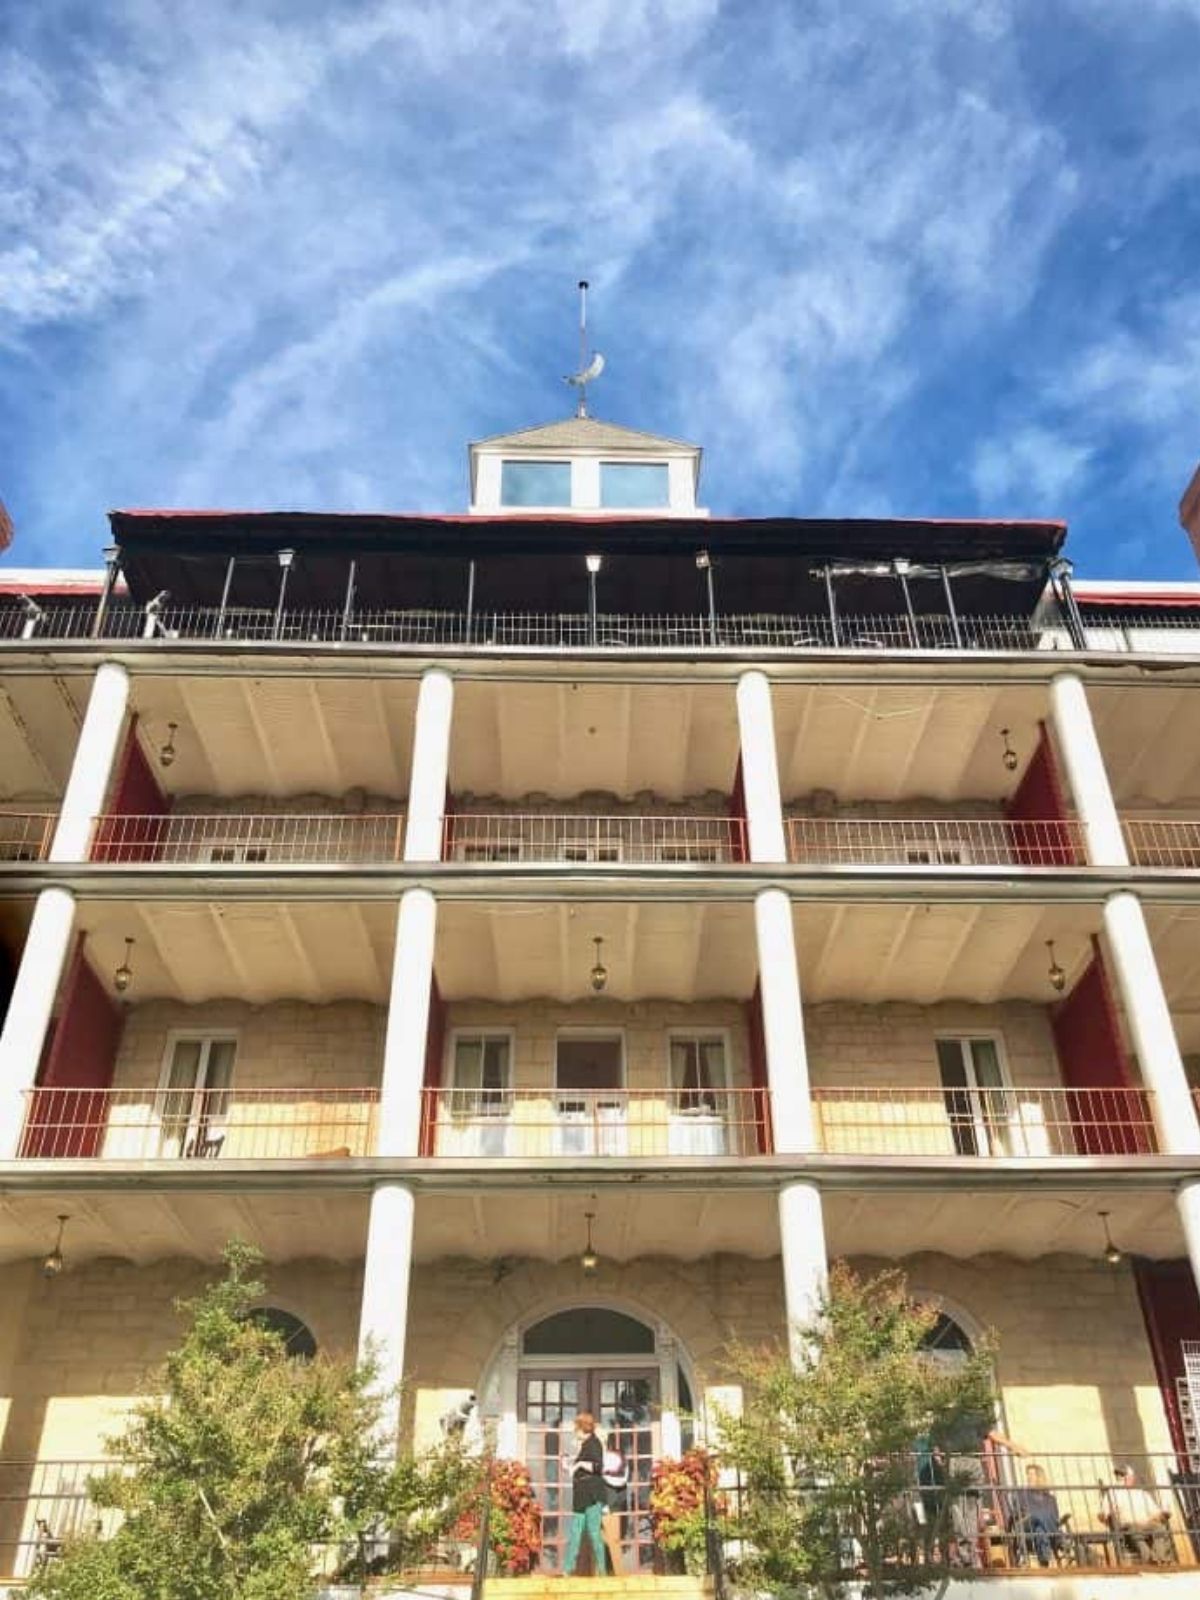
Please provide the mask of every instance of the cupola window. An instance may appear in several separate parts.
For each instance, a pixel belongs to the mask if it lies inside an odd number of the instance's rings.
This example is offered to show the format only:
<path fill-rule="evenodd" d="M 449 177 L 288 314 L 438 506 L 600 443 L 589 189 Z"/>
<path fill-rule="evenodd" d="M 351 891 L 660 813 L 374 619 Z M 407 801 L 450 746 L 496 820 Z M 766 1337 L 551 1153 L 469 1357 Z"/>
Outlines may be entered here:
<path fill-rule="evenodd" d="M 569 507 L 571 503 L 571 465 L 569 461 L 503 460 L 501 474 L 501 504 L 506 507 Z"/>
<path fill-rule="evenodd" d="M 639 462 L 602 462 L 600 472 L 601 506 L 606 509 L 663 509 L 669 506 L 668 466 L 666 462 L 643 463 Z"/>

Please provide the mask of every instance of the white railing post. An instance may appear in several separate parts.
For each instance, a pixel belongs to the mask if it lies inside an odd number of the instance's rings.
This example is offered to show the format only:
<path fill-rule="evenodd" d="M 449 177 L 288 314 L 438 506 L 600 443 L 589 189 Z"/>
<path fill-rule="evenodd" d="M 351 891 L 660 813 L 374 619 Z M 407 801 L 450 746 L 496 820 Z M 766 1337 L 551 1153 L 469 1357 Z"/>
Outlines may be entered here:
<path fill-rule="evenodd" d="M 396 1448 L 400 1422 L 399 1386 L 403 1381 L 415 1206 L 412 1190 L 401 1182 L 387 1182 L 377 1185 L 371 1195 L 365 1255 L 358 1347 L 360 1360 L 370 1359 L 375 1365 L 373 1389 L 380 1403 L 379 1443 L 382 1448 Z"/>
<path fill-rule="evenodd" d="M 1084 832 L 1088 863 L 1094 866 L 1127 867 L 1128 853 L 1083 682 L 1074 672 L 1055 675 L 1050 686 L 1050 705 L 1052 726 L 1070 794 Z"/>
<path fill-rule="evenodd" d="M 48 859 L 55 862 L 81 861 L 86 855 L 94 818 L 102 812 L 124 724 L 129 694 L 129 677 L 123 666 L 107 661 L 97 668 Z"/>
<path fill-rule="evenodd" d="M 1200 1155 L 1200 1127 L 1140 899 L 1129 891 L 1120 891 L 1105 902 L 1103 913 L 1106 940 L 1145 1087 L 1149 1090 L 1160 1150 L 1167 1155 Z"/>
<path fill-rule="evenodd" d="M 38 894 L 0 1037 L 0 1160 L 14 1159 L 19 1151 L 24 1118 L 26 1092 L 34 1086 L 55 999 L 70 949 L 75 910 L 75 897 L 65 889 L 51 886 Z"/>

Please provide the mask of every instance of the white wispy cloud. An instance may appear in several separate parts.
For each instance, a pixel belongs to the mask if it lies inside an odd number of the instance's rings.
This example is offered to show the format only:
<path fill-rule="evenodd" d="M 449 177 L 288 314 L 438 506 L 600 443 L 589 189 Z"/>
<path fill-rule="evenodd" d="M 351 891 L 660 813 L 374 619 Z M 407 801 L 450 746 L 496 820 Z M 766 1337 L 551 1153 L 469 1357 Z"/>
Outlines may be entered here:
<path fill-rule="evenodd" d="M 1152 13 L 1062 2 L 1069 28 L 1004 0 L 942 0 L 900 9 L 888 0 L 755 0 L 441 0 L 97 0 L 86 12 L 57 6 L 7 9 L 0 27 L 0 96 L 12 137 L 0 141 L 0 423 L 11 413 L 21 441 L 12 496 L 23 528 L 75 559 L 95 547 L 100 509 L 114 502 L 450 507 L 463 503 L 465 440 L 564 411 L 576 277 L 592 279 L 595 332 L 611 363 L 594 403 L 617 419 L 697 438 L 708 447 L 708 498 L 718 509 L 1051 511 L 1089 505 L 1113 458 L 1138 440 L 1141 461 L 1173 471 L 1191 412 L 1192 313 L 1160 241 L 1148 275 L 1141 243 L 1150 209 L 1177 205 L 1189 171 L 1173 57 L 1190 19 L 1186 0 L 1158 0 Z M 1150 75 L 1162 93 L 1128 93 L 1111 159 L 1105 111 L 1073 91 L 1072 63 L 1086 47 L 1089 71 Z"/>

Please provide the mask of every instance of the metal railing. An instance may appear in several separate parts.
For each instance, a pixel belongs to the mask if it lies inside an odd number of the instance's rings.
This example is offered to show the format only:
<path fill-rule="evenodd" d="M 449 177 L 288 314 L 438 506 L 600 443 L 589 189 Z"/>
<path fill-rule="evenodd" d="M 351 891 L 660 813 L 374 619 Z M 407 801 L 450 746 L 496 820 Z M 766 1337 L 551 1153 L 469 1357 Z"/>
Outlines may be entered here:
<path fill-rule="evenodd" d="M 1082 826 L 1074 820 L 938 819 L 882 819 L 789 817 L 787 822 L 790 859 L 797 863 L 828 865 L 896 865 L 940 868 L 995 864 L 1058 867 L 1084 864 L 1086 859 Z"/>
<path fill-rule="evenodd" d="M 100 1458 L 87 1460 L 0 1460 L 0 1576 L 25 1579 L 59 1556 L 66 1541 L 88 1534 L 111 1535 L 121 1520 L 119 1512 L 95 1507 L 89 1492 L 89 1479 L 113 1469 L 113 1462 Z"/>
<path fill-rule="evenodd" d="M 573 1090 L 547 1087 L 543 1089 L 425 1089 L 422 1144 L 426 1153 L 436 1157 L 467 1159 L 689 1158 L 746 1157 L 770 1151 L 770 1132 L 765 1091 L 754 1089 Z"/>
<path fill-rule="evenodd" d="M 1006 1158 L 1056 1158 L 1076 1156 L 1124 1156 L 1156 1153 L 1157 1145 L 1149 1091 L 1138 1088 L 912 1087 L 890 1083 L 880 1087 L 814 1087 L 811 1094 L 819 1144 L 823 1153 L 842 1155 Z"/>
<path fill-rule="evenodd" d="M 846 1578 L 862 1572 L 865 1542 L 875 1541 L 887 1566 L 949 1567 L 960 1575 L 1021 1568 L 1031 1576 L 1073 1569 L 1098 1571 L 1193 1567 L 1200 1561 L 1200 1472 L 1171 1453 L 1119 1453 L 1027 1454 L 998 1449 L 968 1454 L 921 1453 L 898 1463 L 899 1472 L 874 1460 L 861 1465 L 862 1493 L 848 1496 L 834 1513 L 838 1556 Z M 721 1472 L 719 1528 L 724 1562 L 736 1588 L 745 1582 L 744 1566 L 754 1557 L 755 1493 L 729 1468 Z M 783 1496 L 801 1540 L 806 1516 L 819 1511 L 821 1488 L 805 1489 L 802 1467 L 797 1463 L 796 1482 Z M 870 1477 L 883 1466 L 878 1493 L 872 1491 Z M 767 1499 L 769 1509 L 778 1509 L 779 1491 Z M 1131 1479 L 1117 1477 L 1120 1469 L 1132 1469 Z M 869 1528 L 860 1514 L 870 1506 Z M 857 1520 L 847 1501 L 860 1507 Z"/>
<path fill-rule="evenodd" d="M 1130 859 L 1135 866 L 1187 870 L 1200 869 L 1200 821 L 1152 818 L 1123 818 L 1122 827 Z"/>
<path fill-rule="evenodd" d="M 26 1114 L 19 1155 L 23 1159 L 178 1160 L 282 1160 L 361 1157 L 374 1153 L 378 1088 L 160 1089 L 104 1089 L 41 1087 L 26 1092 Z"/>
<path fill-rule="evenodd" d="M 57 813 L 32 813 L 0 812 L 0 862 L 25 862 L 45 859 L 49 851 L 57 819 Z"/>
<path fill-rule="evenodd" d="M 467 862 L 560 862 L 573 864 L 622 863 L 646 864 L 720 863 L 746 860 L 745 827 L 742 818 L 723 816 L 670 816 L 485 813 L 455 813 L 445 818 L 443 859 Z"/>
<path fill-rule="evenodd" d="M 400 812 L 371 814 L 168 814 L 156 815 L 108 814 L 94 819 L 89 859 L 101 862 L 159 862 L 249 865 L 268 863 L 364 863 L 402 860 L 405 815 Z"/>
<path fill-rule="evenodd" d="M 587 612 L 517 612 L 382 608 L 377 609 L 175 606 L 167 598 L 136 607 L 126 602 L 110 602 L 97 624 L 97 603 L 0 604 L 0 641 L 57 640 L 245 642 L 344 643 L 406 647 L 450 646 L 553 649 L 622 648 L 672 649 L 967 650 L 1024 651 L 1070 648 L 1070 638 L 1062 625 L 1041 625 L 1026 617 L 1005 615 L 895 614 L 757 613 L 710 616 L 698 613 L 599 613 L 593 621 Z"/>

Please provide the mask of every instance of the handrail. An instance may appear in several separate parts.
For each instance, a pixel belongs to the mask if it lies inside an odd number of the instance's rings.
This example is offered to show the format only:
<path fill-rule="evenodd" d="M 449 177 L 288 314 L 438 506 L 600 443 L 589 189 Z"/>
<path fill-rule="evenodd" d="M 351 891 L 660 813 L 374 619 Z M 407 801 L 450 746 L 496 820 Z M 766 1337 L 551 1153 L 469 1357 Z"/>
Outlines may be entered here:
<path fill-rule="evenodd" d="M 0 811 L 0 862 L 23 862 L 44 860 L 48 855 L 59 813 L 46 811 L 34 812 Z"/>
<path fill-rule="evenodd" d="M 443 832 L 443 859 L 467 862 L 562 862 L 572 864 L 711 864 L 746 860 L 745 824 L 741 817 L 722 815 L 646 815 L 627 813 L 594 814 L 497 812 L 493 813 L 453 812 L 446 817 Z"/>
<path fill-rule="evenodd" d="M 939 818 L 788 817 L 789 858 L 796 863 L 827 865 L 899 865 L 942 870 L 994 864 L 1028 867 L 1066 867 L 1086 864 L 1085 836 L 1081 824 L 1073 819 L 1014 820 L 998 818 L 971 818 L 951 815 Z"/>
<path fill-rule="evenodd" d="M 275 862 L 315 864 L 389 862 L 403 858 L 405 812 L 230 813 L 104 814 L 94 818 L 88 858 L 95 862 L 134 863 L 162 862 L 213 865 L 255 865 Z"/>
<path fill-rule="evenodd" d="M 810 1091 L 820 1147 L 826 1155 L 909 1156 L 1051 1159 L 1078 1156 L 1122 1156 L 1154 1154 L 1158 1148 L 1150 1091 L 1137 1087 L 1084 1088 L 1007 1086 L 995 1088 L 888 1085 L 815 1087 Z"/>

